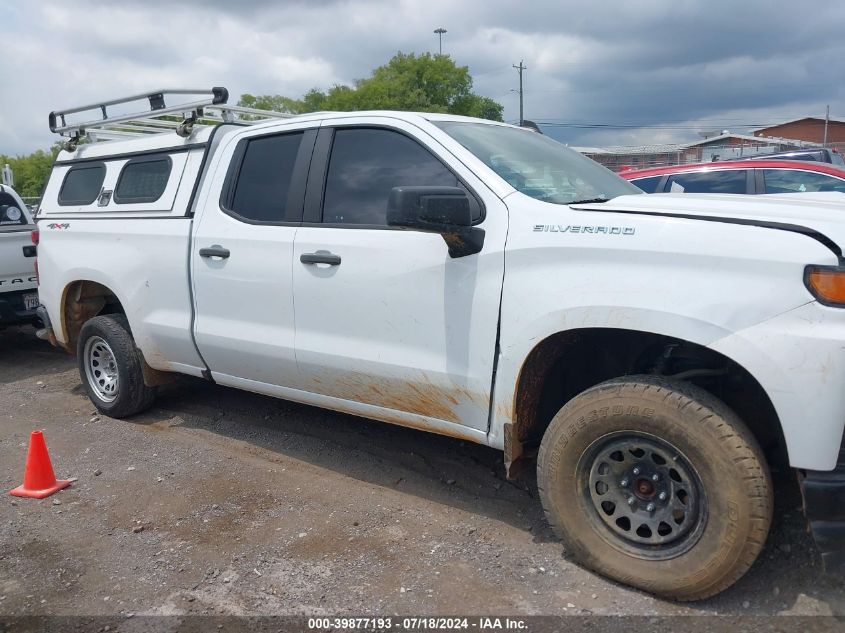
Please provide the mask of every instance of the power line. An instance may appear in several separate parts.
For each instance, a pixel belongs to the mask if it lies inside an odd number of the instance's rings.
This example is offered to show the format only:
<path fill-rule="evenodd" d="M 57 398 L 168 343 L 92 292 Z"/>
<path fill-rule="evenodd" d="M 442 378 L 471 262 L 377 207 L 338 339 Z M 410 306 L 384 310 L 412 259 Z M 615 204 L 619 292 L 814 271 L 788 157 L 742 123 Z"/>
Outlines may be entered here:
<path fill-rule="evenodd" d="M 823 145 L 827 147 L 828 135 L 828 131 L 830 115 L 830 107 L 828 104 L 826 107 L 826 113 L 824 122 L 824 126 Z"/>
<path fill-rule="evenodd" d="M 523 71 L 528 69 L 523 65 L 523 61 L 521 60 L 518 66 L 513 64 L 513 68 L 517 69 L 519 76 L 519 108 L 520 114 L 519 118 L 521 127 L 524 123 L 523 104 Z"/>
<path fill-rule="evenodd" d="M 530 91 L 534 93 L 558 93 L 577 94 L 598 92 L 616 94 L 644 93 L 675 92 L 682 90 L 694 90 L 711 93 L 713 89 L 709 85 L 701 84 L 689 84 L 679 81 L 666 79 L 661 81 L 651 79 L 647 85 L 636 85 L 620 87 L 611 87 L 607 85 L 579 85 L 567 88 L 540 89 Z M 829 83 L 806 83 L 803 82 L 788 86 L 797 90 L 824 86 L 829 88 Z M 764 84 L 760 85 L 751 85 L 746 89 L 766 90 L 783 88 L 784 84 Z"/>

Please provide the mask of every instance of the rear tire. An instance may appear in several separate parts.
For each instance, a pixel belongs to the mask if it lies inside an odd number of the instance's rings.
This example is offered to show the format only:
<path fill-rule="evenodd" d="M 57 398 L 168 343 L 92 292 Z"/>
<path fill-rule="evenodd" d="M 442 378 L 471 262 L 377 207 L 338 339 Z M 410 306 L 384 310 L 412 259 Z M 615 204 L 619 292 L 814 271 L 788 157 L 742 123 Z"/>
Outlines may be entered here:
<path fill-rule="evenodd" d="M 114 418 L 124 418 L 148 409 L 155 400 L 156 389 L 145 384 L 143 379 L 142 360 L 130 331 L 126 317 L 118 314 L 93 317 L 83 325 L 78 339 L 77 354 L 80 376 L 89 397 L 99 412 Z"/>
<path fill-rule="evenodd" d="M 538 488 L 548 520 L 575 559 L 600 574 L 666 598 L 689 601 L 708 598 L 730 587 L 751 567 L 765 543 L 772 517 L 772 487 L 767 465 L 755 438 L 735 413 L 715 397 L 693 385 L 650 376 L 630 376 L 604 382 L 576 396 L 558 412 L 543 437 L 538 458 Z"/>

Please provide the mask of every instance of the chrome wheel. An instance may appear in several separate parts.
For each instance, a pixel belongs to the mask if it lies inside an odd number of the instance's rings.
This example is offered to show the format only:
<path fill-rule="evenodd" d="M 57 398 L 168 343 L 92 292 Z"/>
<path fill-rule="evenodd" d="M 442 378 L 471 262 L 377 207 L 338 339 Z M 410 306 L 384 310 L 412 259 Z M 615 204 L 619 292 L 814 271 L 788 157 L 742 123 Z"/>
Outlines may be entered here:
<path fill-rule="evenodd" d="M 101 401 L 108 403 L 113 402 L 119 393 L 119 378 L 116 360 L 113 351 L 105 340 L 101 337 L 93 336 L 86 341 L 84 351 L 84 362 L 86 378 L 94 393 Z"/>
<path fill-rule="evenodd" d="M 578 466 L 578 477 L 583 502 L 597 530 L 609 544 L 630 554 L 649 559 L 667 559 L 680 555 L 694 545 L 703 530 L 706 519 L 706 498 L 698 474 L 683 454 L 670 444 L 652 435 L 630 431 L 610 434 L 597 440 L 583 453 Z"/>

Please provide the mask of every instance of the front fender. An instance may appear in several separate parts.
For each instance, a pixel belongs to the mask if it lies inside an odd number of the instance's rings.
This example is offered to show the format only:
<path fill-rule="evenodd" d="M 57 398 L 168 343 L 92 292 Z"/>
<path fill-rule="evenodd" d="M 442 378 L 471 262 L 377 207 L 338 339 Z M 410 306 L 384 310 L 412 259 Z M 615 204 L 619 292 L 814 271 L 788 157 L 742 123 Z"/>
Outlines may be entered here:
<path fill-rule="evenodd" d="M 495 448 L 504 448 L 504 425 L 511 422 L 515 415 L 518 383 L 522 368 L 531 353 L 538 345 L 551 336 L 569 331 L 602 328 L 644 332 L 671 337 L 707 346 L 731 334 L 731 330 L 722 325 L 671 312 L 628 306 L 617 306 L 579 307 L 551 312 L 526 324 L 521 331 L 513 333 L 502 345 L 497 370 L 491 421 L 488 443 Z"/>
<path fill-rule="evenodd" d="M 845 314 L 842 309 L 830 308 L 812 302 L 715 341 L 708 346 L 736 361 L 755 377 L 767 393 L 779 417 L 791 467 L 828 472 L 836 466 L 845 427 Z"/>
<path fill-rule="evenodd" d="M 780 346 L 769 345 L 779 325 L 814 300 L 802 281 L 807 264 L 835 264 L 839 259 L 821 243 L 802 234 L 750 225 L 738 225 L 704 220 L 581 210 L 533 201 L 514 195 L 507 199 L 511 218 L 506 255 L 506 268 L 501 313 L 500 346 L 488 443 L 504 449 L 505 425 L 513 422 L 520 371 L 534 348 L 551 335 L 583 328 L 623 329 L 668 336 L 714 349 L 743 367 L 764 387 L 779 416 L 797 429 L 797 411 L 806 399 L 792 393 L 788 378 L 797 359 Z M 835 463 L 836 439 L 820 458 L 811 458 L 811 441 L 790 430 L 787 439 L 792 464 L 815 468 Z M 802 339 L 820 354 L 827 351 L 836 333 L 822 332 L 816 321 L 797 327 L 797 346 Z M 814 404 L 813 410 L 826 415 L 822 437 L 828 439 L 842 428 L 833 411 L 845 412 L 837 398 Z M 809 384 L 821 370 L 809 356 L 801 363 Z"/>

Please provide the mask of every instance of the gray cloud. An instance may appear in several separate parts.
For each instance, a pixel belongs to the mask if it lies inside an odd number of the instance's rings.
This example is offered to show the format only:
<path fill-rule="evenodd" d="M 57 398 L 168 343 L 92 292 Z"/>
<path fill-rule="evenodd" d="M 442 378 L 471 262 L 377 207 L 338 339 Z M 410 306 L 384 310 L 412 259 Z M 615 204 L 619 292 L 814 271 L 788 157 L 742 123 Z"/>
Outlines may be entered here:
<path fill-rule="evenodd" d="M 297 97 L 313 86 L 323 88 L 363 77 L 398 51 L 436 51 L 435 27 L 445 26 L 444 51 L 472 69 L 476 90 L 503 102 L 507 119 L 517 118 L 516 73 L 510 65 L 526 60 L 526 116 L 543 122 L 650 126 L 640 129 L 546 128 L 556 137 L 574 144 L 665 142 L 694 137 L 697 131 L 739 127 L 806 115 L 821 115 L 829 102 L 833 113 L 845 116 L 841 83 L 845 45 L 839 33 L 845 20 L 845 2 L 818 0 L 797 13 L 795 5 L 754 0 L 745 2 L 644 0 L 635 3 L 579 2 L 571 0 L 518 3 L 503 0 L 299 1 L 148 0 L 131 2 L 5 0 L 0 8 L 0 19 L 7 42 L 0 74 L 4 98 L 0 104 L 0 153 L 24 153 L 52 143 L 45 116 L 53 109 L 163 86 L 227 85 L 232 93 L 278 93 Z"/>

